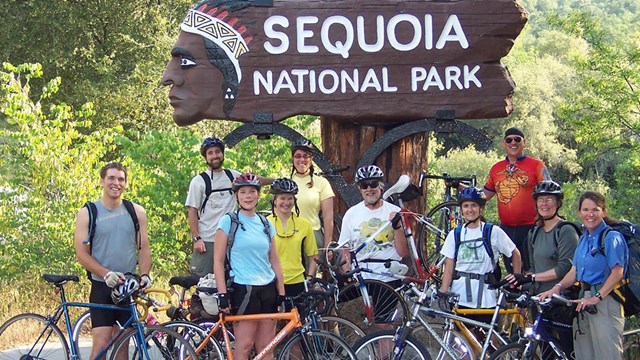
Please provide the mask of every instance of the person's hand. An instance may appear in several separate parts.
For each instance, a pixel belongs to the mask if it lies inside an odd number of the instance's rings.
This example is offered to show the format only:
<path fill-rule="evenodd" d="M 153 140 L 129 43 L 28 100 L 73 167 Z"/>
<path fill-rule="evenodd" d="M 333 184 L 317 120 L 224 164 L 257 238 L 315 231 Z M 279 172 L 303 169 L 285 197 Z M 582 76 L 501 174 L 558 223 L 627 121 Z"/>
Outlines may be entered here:
<path fill-rule="evenodd" d="M 506 280 L 515 287 L 532 282 L 532 278 L 531 274 L 526 274 L 528 275 L 522 274 L 517 273 L 515 274 L 510 274 L 505 277 Z"/>
<path fill-rule="evenodd" d="M 401 228 L 400 222 L 402 219 L 401 214 L 397 212 L 394 211 L 390 213 L 389 221 L 390 219 L 392 227 L 395 230 L 397 230 Z"/>
<path fill-rule="evenodd" d="M 141 277 L 140 289 L 143 290 L 151 287 L 152 283 L 152 281 L 149 275 L 147 274 L 143 274 Z"/>
<path fill-rule="evenodd" d="M 105 274 L 103 278 L 105 282 L 105 283 L 108 287 L 113 288 L 118 285 L 124 283 L 125 279 L 125 277 L 123 273 L 119 272 L 110 271 Z"/>
<path fill-rule="evenodd" d="M 206 251 L 206 246 L 204 241 L 203 240 L 199 240 L 195 242 L 194 241 L 193 250 L 194 252 L 201 253 L 205 253 Z"/>
<path fill-rule="evenodd" d="M 228 314 L 230 313 L 230 306 L 231 306 L 229 297 L 227 293 L 218 293 L 218 306 L 220 311 L 225 313 Z"/>
<path fill-rule="evenodd" d="M 558 294 L 560 293 L 559 286 L 554 286 L 549 290 L 545 292 L 538 294 L 540 301 L 542 301 L 548 298 L 552 297 L 553 294 Z"/>
<path fill-rule="evenodd" d="M 579 311 L 587 310 L 587 312 L 592 313 L 594 306 L 600 302 L 599 298 L 595 296 L 592 296 L 588 298 L 584 298 L 576 300 L 571 300 L 572 302 L 577 304 L 576 311 L 581 312 Z M 592 306 L 592 308 L 587 308 L 588 306 Z"/>
<path fill-rule="evenodd" d="M 285 295 L 278 295 L 277 301 L 278 309 L 279 312 L 285 312 L 289 309 L 287 309 L 286 299 Z"/>
<path fill-rule="evenodd" d="M 446 181 L 445 179 L 445 186 L 450 187 L 456 189 L 458 189 L 460 185 L 458 181 Z"/>

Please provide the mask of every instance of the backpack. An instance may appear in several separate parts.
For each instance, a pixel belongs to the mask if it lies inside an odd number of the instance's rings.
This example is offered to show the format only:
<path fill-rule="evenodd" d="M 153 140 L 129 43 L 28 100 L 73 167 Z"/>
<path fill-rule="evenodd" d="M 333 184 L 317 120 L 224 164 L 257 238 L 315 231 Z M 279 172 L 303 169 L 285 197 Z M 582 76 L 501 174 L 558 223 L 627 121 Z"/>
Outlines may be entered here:
<path fill-rule="evenodd" d="M 579 238 L 582 234 L 582 227 L 572 222 L 563 220 L 558 223 L 554 229 L 553 238 L 556 249 L 558 245 L 558 240 L 561 228 L 567 225 L 572 226 L 576 231 Z M 543 227 L 544 226 L 537 225 L 529 231 L 529 237 L 532 247 L 535 242 L 535 240 L 538 234 Z M 530 257 L 534 254 L 529 254 Z"/>
<path fill-rule="evenodd" d="M 231 194 L 233 194 L 232 187 L 216 189 L 212 189 L 211 178 L 206 172 L 199 173 L 204 181 L 205 185 L 205 198 L 200 208 L 200 213 L 204 213 L 206 203 L 207 203 L 211 194 L 217 192 L 222 192 L 227 191 Z M 223 169 L 223 170 L 229 179 L 232 185 L 234 179 L 231 171 L 227 169 Z"/>
<path fill-rule="evenodd" d="M 231 221 L 230 230 L 227 239 L 226 255 L 225 266 L 225 277 L 228 281 L 230 278 L 230 272 L 232 268 L 230 262 L 231 249 L 233 245 L 238 228 L 240 228 L 244 231 L 246 231 L 243 223 L 239 219 L 238 211 L 234 211 L 226 214 L 230 217 Z M 266 217 L 259 213 L 256 213 L 262 223 L 264 227 L 263 231 L 267 238 L 269 245 L 271 241 L 270 225 L 269 221 Z"/>
<path fill-rule="evenodd" d="M 640 312 L 640 228 L 635 224 L 625 221 L 621 221 L 617 223 L 609 225 L 611 227 L 604 230 L 601 234 L 598 240 L 598 250 L 604 257 L 605 253 L 605 248 L 604 241 L 607 235 L 611 231 L 616 231 L 620 233 L 626 241 L 629 251 L 629 257 L 627 273 L 619 285 L 610 293 L 614 298 L 623 305 L 625 317 L 629 317 Z"/>
<path fill-rule="evenodd" d="M 490 223 L 485 223 L 482 234 L 483 244 L 484 247 L 491 260 L 492 265 L 493 269 L 493 282 L 495 283 L 501 280 L 501 269 L 499 263 L 495 260 L 493 250 L 491 244 L 491 238 L 492 230 L 494 225 Z M 455 251 L 453 260 L 457 262 L 458 251 L 461 244 L 461 234 L 463 225 L 458 225 L 454 230 Z"/>
<path fill-rule="evenodd" d="M 93 240 L 95 236 L 96 226 L 98 211 L 96 206 L 94 202 L 86 202 L 83 207 L 86 207 L 88 211 L 89 221 L 88 238 L 82 244 L 89 244 L 89 254 L 92 255 Z M 131 217 L 134 224 L 136 244 L 139 251 L 141 247 L 140 231 L 140 227 L 138 219 L 133 203 L 129 200 L 123 199 L 122 201 L 125 208 Z M 91 278 L 91 274 L 87 269 L 87 274 L 90 280 Z"/>

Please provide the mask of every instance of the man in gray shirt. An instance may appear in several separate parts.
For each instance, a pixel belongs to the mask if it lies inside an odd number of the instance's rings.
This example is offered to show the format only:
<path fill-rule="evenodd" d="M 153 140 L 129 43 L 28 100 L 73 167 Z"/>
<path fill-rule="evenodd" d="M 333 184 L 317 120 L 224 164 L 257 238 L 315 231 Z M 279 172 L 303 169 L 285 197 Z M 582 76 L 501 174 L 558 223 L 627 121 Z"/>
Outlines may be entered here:
<path fill-rule="evenodd" d="M 100 170 L 100 184 L 103 189 L 102 197 L 92 205 L 93 211 L 90 206 L 83 207 L 77 214 L 74 243 L 77 257 L 80 264 L 87 269 L 90 274 L 91 286 L 90 303 L 113 304 L 111 293 L 113 288 L 125 282 L 124 272 L 136 273 L 136 264 L 138 264 L 141 276 L 140 287 L 145 288 L 152 284 L 149 276 L 151 261 L 149 242 L 147 230 L 147 219 L 145 210 L 139 205 L 123 200 L 122 195 L 127 185 L 127 171 L 121 163 L 109 163 Z M 123 324 L 130 318 L 129 312 L 91 309 L 93 344 L 91 358 L 95 357 L 100 350 L 105 346 L 119 328 L 118 323 Z M 131 215 L 130 210 L 135 216 Z"/>

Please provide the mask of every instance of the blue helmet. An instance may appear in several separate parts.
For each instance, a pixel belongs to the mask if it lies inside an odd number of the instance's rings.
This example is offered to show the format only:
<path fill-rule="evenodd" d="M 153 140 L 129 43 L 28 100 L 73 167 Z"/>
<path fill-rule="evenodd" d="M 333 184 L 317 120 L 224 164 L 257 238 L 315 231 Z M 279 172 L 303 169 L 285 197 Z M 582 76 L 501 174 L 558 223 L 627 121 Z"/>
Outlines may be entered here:
<path fill-rule="evenodd" d="M 475 202 L 481 206 L 484 206 L 486 203 L 486 196 L 482 190 L 474 187 L 467 187 L 458 193 L 458 204 L 461 206 L 463 202 L 467 201 L 471 201 Z"/>
<path fill-rule="evenodd" d="M 209 137 L 205 139 L 204 140 L 200 147 L 200 152 L 203 157 L 205 156 L 206 152 L 206 150 L 210 147 L 216 146 L 220 148 L 223 154 L 225 150 L 225 145 L 223 141 L 215 137 Z"/>

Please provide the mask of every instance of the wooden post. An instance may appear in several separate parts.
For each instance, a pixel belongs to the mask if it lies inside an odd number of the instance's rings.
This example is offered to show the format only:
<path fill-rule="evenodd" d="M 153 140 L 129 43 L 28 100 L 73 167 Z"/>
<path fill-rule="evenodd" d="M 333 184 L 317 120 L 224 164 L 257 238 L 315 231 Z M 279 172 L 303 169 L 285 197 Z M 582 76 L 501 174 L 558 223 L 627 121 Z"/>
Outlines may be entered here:
<path fill-rule="evenodd" d="M 352 184 L 358 162 L 368 148 L 387 131 L 393 127 L 353 124 L 326 117 L 321 117 L 321 132 L 324 154 L 332 163 L 339 167 L 350 165 L 349 169 L 342 174 L 346 181 Z M 385 183 L 394 184 L 402 174 L 410 175 L 413 183 L 417 185 L 420 171 L 427 168 L 428 162 L 427 156 L 429 133 L 422 133 L 401 139 L 388 148 L 374 161 L 385 173 Z M 423 197 L 405 204 L 411 210 L 423 213 L 427 204 Z M 346 203 L 337 196 L 334 206 L 335 211 L 343 215 L 348 208 Z"/>

